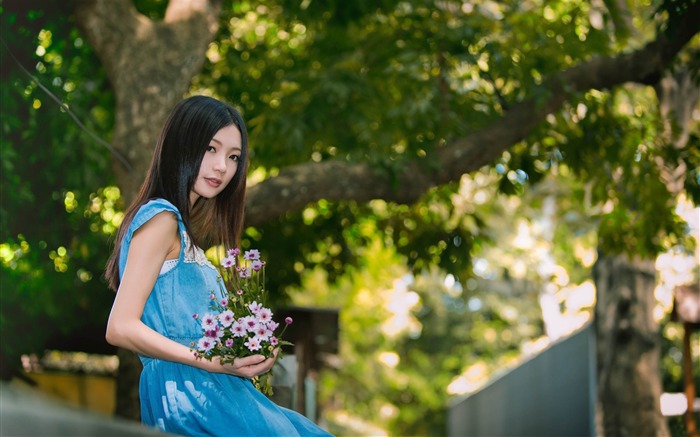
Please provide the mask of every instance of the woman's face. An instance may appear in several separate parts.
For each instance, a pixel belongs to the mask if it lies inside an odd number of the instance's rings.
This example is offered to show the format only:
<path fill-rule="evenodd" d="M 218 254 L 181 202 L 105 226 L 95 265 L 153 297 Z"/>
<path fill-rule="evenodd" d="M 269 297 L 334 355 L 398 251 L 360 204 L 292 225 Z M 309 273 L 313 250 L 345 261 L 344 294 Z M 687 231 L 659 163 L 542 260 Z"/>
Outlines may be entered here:
<path fill-rule="evenodd" d="M 242 151 L 241 136 L 239 129 L 235 124 L 223 128 L 216 133 L 210 142 L 204 155 L 193 189 L 190 194 L 190 205 L 194 204 L 199 197 L 214 198 L 226 188 L 236 173 Z"/>

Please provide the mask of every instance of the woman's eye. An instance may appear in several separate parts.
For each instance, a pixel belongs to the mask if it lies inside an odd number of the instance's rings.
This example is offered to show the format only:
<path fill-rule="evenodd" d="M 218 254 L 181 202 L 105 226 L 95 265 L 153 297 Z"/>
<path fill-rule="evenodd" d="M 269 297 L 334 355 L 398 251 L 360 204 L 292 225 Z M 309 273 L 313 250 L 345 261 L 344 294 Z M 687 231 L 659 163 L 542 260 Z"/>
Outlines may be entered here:
<path fill-rule="evenodd" d="M 231 159 L 236 162 L 240 160 L 240 156 L 236 155 L 232 155 L 231 157 L 230 155 L 230 159 Z"/>
<path fill-rule="evenodd" d="M 207 146 L 206 151 L 209 152 L 216 151 L 215 147 L 211 146 Z"/>

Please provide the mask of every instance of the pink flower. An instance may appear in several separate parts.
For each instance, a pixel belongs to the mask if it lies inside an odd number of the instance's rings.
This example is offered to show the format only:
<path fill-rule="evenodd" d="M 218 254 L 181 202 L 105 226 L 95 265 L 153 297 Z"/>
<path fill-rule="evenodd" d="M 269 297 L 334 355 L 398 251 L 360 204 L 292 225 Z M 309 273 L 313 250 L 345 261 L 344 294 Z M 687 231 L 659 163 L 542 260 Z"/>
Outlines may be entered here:
<path fill-rule="evenodd" d="M 254 271 L 258 271 L 262 269 L 263 265 L 263 262 L 259 260 L 255 260 L 251 262 L 251 267 Z"/>
<path fill-rule="evenodd" d="M 229 256 L 225 258 L 224 258 L 221 264 L 224 268 L 230 268 L 236 265 L 236 261 L 235 257 Z"/>
<path fill-rule="evenodd" d="M 259 325 L 257 329 L 253 333 L 262 341 L 267 340 L 272 333 L 268 328 L 262 325 Z"/>
<path fill-rule="evenodd" d="M 244 344 L 250 351 L 256 351 L 260 349 L 261 348 L 260 344 L 256 339 L 255 337 L 247 340 Z"/>
<path fill-rule="evenodd" d="M 248 307 L 251 311 L 253 314 L 257 314 L 264 308 L 262 304 L 257 303 L 257 301 L 253 301 L 252 303 L 248 305 Z"/>
<path fill-rule="evenodd" d="M 226 310 L 219 315 L 218 318 L 221 324 L 225 327 L 229 327 L 234 321 L 234 313 L 230 310 Z"/>
<path fill-rule="evenodd" d="M 273 321 L 273 312 L 265 304 L 263 297 L 265 293 L 264 278 L 255 275 L 263 275 L 266 262 L 262 260 L 260 250 L 252 249 L 244 251 L 237 248 L 228 249 L 221 256 L 218 281 L 220 287 L 219 291 L 211 289 L 203 291 L 209 293 L 209 311 L 202 314 L 195 313 L 191 316 L 202 328 L 202 337 L 198 340 L 193 341 L 189 344 L 197 359 L 211 359 L 217 356 L 224 358 L 234 353 L 238 354 L 243 347 L 243 355 L 273 351 L 285 342 L 275 336 L 276 329 L 281 325 L 288 325 L 292 323 L 292 317 L 286 317 L 283 324 Z"/>
<path fill-rule="evenodd" d="M 270 309 L 263 307 L 257 312 L 258 320 L 259 320 L 264 323 L 271 321 L 273 315 Z"/>
<path fill-rule="evenodd" d="M 258 322 L 255 317 L 251 316 L 248 316 L 244 318 L 243 325 L 249 333 L 250 332 L 254 332 L 258 327 Z"/>
<path fill-rule="evenodd" d="M 201 322 L 202 327 L 206 330 L 209 330 L 214 328 L 217 324 L 217 320 L 215 316 L 209 313 L 207 313 L 202 317 Z"/>
<path fill-rule="evenodd" d="M 234 337 L 241 337 L 245 336 L 247 332 L 246 328 L 243 324 L 238 322 L 234 322 L 230 328 L 231 332 Z"/>
<path fill-rule="evenodd" d="M 223 337 L 224 333 L 220 326 L 217 325 L 217 326 L 212 329 L 208 330 L 205 331 L 205 337 L 207 337 L 217 339 Z"/>
<path fill-rule="evenodd" d="M 212 339 L 207 337 L 204 337 L 199 340 L 198 345 L 198 349 L 202 349 L 207 352 L 211 350 L 215 345 L 215 343 Z"/>
<path fill-rule="evenodd" d="M 260 259 L 260 255 L 259 251 L 255 249 L 251 249 L 251 250 L 244 252 L 244 259 L 247 260 L 253 261 L 254 260 L 258 260 Z"/>

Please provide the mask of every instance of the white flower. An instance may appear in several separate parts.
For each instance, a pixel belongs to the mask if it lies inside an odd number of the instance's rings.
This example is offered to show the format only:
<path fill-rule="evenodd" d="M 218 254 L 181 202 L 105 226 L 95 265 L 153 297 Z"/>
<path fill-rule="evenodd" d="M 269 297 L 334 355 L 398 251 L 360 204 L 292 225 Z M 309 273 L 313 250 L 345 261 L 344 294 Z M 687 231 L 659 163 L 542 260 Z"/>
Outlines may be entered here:
<path fill-rule="evenodd" d="M 225 257 L 222 261 L 221 265 L 226 268 L 230 268 L 236 265 L 236 261 L 235 257 L 231 256 Z"/>
<path fill-rule="evenodd" d="M 257 315 L 264 307 L 263 306 L 261 303 L 257 303 L 257 301 L 254 301 L 248 305 L 248 307 L 251 311 L 252 313 Z"/>
<path fill-rule="evenodd" d="M 254 332 L 255 336 L 262 342 L 263 341 L 267 341 L 272 334 L 272 330 L 271 332 L 266 326 L 262 325 L 260 325 Z"/>
<path fill-rule="evenodd" d="M 254 260 L 259 260 L 260 256 L 260 252 L 256 249 L 252 249 L 244 252 L 244 259 L 247 260 L 253 261 Z"/>
<path fill-rule="evenodd" d="M 261 322 L 266 324 L 272 321 L 272 316 L 273 314 L 270 309 L 263 307 L 257 312 L 257 314 L 258 320 Z"/>
<path fill-rule="evenodd" d="M 254 332 L 258 327 L 259 323 L 257 319 L 253 316 L 246 316 L 243 321 L 242 324 L 248 332 Z"/>
<path fill-rule="evenodd" d="M 245 326 L 237 321 L 233 323 L 230 329 L 233 336 L 236 337 L 242 337 L 246 335 L 247 334 L 247 330 Z"/>
<path fill-rule="evenodd" d="M 220 322 L 223 327 L 228 327 L 233 323 L 234 319 L 234 314 L 231 310 L 227 310 L 219 314 L 218 318 Z"/>
<path fill-rule="evenodd" d="M 250 338 L 243 344 L 251 351 L 256 351 L 260 349 L 261 347 L 260 343 L 255 336 L 254 338 Z"/>
<path fill-rule="evenodd" d="M 261 270 L 264 264 L 262 261 L 258 260 L 254 260 L 251 262 L 251 266 L 252 270 L 257 271 Z"/>
<path fill-rule="evenodd" d="M 214 329 L 215 326 L 217 326 L 217 320 L 215 316 L 210 313 L 206 313 L 205 315 L 201 317 L 201 325 L 204 329 L 205 330 L 209 330 Z"/>
<path fill-rule="evenodd" d="M 199 340 L 198 345 L 198 349 L 203 350 L 207 352 L 211 350 L 215 345 L 215 341 L 212 339 L 208 337 L 204 337 Z"/>

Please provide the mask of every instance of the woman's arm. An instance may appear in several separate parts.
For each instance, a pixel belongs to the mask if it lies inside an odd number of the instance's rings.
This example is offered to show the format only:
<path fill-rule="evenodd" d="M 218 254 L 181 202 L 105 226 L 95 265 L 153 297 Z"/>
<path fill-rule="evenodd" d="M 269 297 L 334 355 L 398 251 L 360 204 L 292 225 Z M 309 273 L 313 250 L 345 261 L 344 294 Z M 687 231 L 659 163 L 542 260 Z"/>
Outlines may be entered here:
<path fill-rule="evenodd" d="M 180 248 L 177 220 L 172 213 L 159 213 L 135 232 L 130 245 L 125 268 L 107 324 L 106 338 L 109 343 L 154 358 L 186 364 L 212 372 L 226 373 L 249 378 L 268 372 L 276 360 L 257 355 L 236 359 L 233 364 L 222 365 L 219 360 L 197 360 L 189 348 L 165 337 L 144 324 L 141 319 L 146 302 L 156 281 L 164 261 L 169 258 L 175 258 L 179 254 Z"/>

